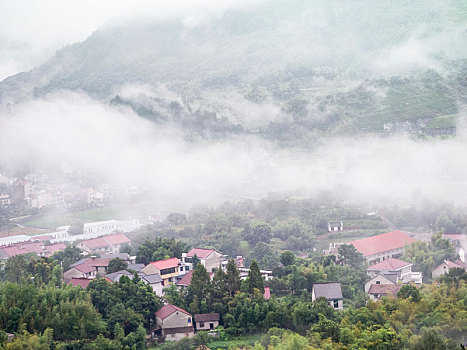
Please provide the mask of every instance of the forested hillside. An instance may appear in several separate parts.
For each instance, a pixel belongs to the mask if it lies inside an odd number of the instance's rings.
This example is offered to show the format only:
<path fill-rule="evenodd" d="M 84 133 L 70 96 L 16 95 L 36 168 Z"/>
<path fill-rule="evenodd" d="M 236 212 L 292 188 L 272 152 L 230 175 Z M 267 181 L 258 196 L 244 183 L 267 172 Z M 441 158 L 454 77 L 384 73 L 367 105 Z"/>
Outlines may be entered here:
<path fill-rule="evenodd" d="M 422 1 L 383 1 L 369 5 L 366 1 L 324 3 L 320 0 L 309 2 L 275 0 L 252 4 L 244 9 L 234 8 L 216 16 L 208 16 L 112 23 L 98 30 L 85 41 L 61 49 L 47 62 L 31 71 L 8 78 L 0 84 L 0 101 L 6 103 L 67 89 L 84 92 L 104 101 L 131 106 L 140 115 L 156 121 L 181 123 L 187 132 L 209 136 L 223 137 L 228 133 L 259 132 L 265 138 L 276 140 L 282 145 L 310 146 L 321 136 L 367 133 L 389 134 L 403 132 L 433 136 L 455 135 L 459 104 L 466 103 L 467 63 L 464 58 L 467 40 L 465 34 L 467 8 L 464 1 L 434 2 L 429 7 Z M 138 86 L 132 93 L 122 86 Z"/>

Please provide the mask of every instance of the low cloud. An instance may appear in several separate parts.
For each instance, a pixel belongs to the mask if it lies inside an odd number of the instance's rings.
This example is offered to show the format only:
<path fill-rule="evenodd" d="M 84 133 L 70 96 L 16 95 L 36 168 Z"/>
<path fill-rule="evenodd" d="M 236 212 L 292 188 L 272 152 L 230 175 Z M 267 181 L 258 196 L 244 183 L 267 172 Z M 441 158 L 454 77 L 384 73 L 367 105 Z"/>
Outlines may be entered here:
<path fill-rule="evenodd" d="M 406 136 L 388 137 L 334 138 L 326 141 L 313 152 L 289 149 L 279 149 L 274 145 L 255 136 L 234 137 L 215 142 L 199 141 L 195 143 L 187 142 L 184 133 L 173 125 L 152 123 L 138 116 L 129 109 L 113 107 L 76 93 L 64 92 L 1 109 L 0 118 L 0 164 L 20 168 L 27 164 L 34 167 L 48 166 L 59 168 L 60 162 L 71 163 L 78 167 L 93 168 L 105 180 L 119 186 L 139 185 L 148 187 L 158 194 L 157 200 L 169 200 L 180 203 L 241 198 L 260 198 L 271 192 L 288 192 L 314 194 L 324 190 L 346 189 L 348 195 L 355 199 L 370 200 L 408 200 L 416 188 L 428 197 L 462 201 L 467 193 L 467 166 L 463 160 L 463 151 L 467 146 L 466 128 L 461 127 L 457 138 L 427 142 L 415 141 Z"/>

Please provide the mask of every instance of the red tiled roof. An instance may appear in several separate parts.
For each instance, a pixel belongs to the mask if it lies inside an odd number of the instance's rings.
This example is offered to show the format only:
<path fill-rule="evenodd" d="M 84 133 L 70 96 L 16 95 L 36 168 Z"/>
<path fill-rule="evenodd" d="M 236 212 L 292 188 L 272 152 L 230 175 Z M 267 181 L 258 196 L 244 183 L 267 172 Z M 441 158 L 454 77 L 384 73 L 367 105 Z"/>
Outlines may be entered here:
<path fill-rule="evenodd" d="M 204 259 L 214 252 L 216 251 L 212 249 L 194 248 L 187 253 L 187 257 L 194 257 L 195 254 L 198 258 L 202 258 Z"/>
<path fill-rule="evenodd" d="M 92 280 L 93 279 L 79 278 L 75 278 L 73 277 L 68 283 L 74 286 L 80 286 L 84 289 L 86 289 L 89 284 Z"/>
<path fill-rule="evenodd" d="M 107 267 L 112 258 L 88 258 L 85 262 L 85 264 L 96 267 Z"/>
<path fill-rule="evenodd" d="M 56 252 L 58 251 L 65 250 L 66 249 L 66 245 L 62 243 L 57 243 L 55 244 L 54 244 L 46 246 L 46 250 L 52 255 Z"/>
<path fill-rule="evenodd" d="M 191 282 L 192 277 L 193 271 L 194 270 L 190 271 L 181 278 L 177 283 L 178 286 L 188 286 L 192 283 Z"/>
<path fill-rule="evenodd" d="M 179 262 L 179 259 L 177 258 L 169 258 L 171 259 L 160 260 L 149 263 L 154 266 L 159 270 L 161 270 L 171 268 L 178 266 Z"/>
<path fill-rule="evenodd" d="M 88 259 L 84 259 L 82 263 L 77 265 L 74 265 L 74 269 L 75 268 L 81 272 L 86 273 L 93 272 L 91 271 L 96 271 L 96 267 L 107 267 L 109 263 L 112 259 L 110 258 L 86 258 Z"/>
<path fill-rule="evenodd" d="M 450 268 L 463 268 L 465 267 L 454 262 L 449 260 L 445 260 L 446 265 Z"/>
<path fill-rule="evenodd" d="M 110 235 L 87 240 L 82 241 L 82 244 L 84 244 L 91 249 L 95 249 L 107 247 L 113 245 L 128 243 L 130 242 L 130 239 L 123 234 L 114 234 Z"/>
<path fill-rule="evenodd" d="M 118 234 L 114 234 L 102 237 L 112 245 L 122 244 L 131 242 L 131 240 L 125 235 L 120 233 Z"/>
<path fill-rule="evenodd" d="M 467 238 L 467 235 L 465 234 L 453 234 L 445 233 L 441 236 L 444 238 L 451 240 L 462 240 L 463 238 Z"/>
<path fill-rule="evenodd" d="M 396 297 L 398 293 L 402 286 L 401 284 L 372 284 L 369 289 L 368 294 L 372 294 L 389 295 Z"/>
<path fill-rule="evenodd" d="M 13 257 L 14 256 L 24 254 L 29 252 L 22 250 L 15 246 L 7 246 L 9 247 L 5 247 L 1 248 L 5 254 L 9 257 Z"/>
<path fill-rule="evenodd" d="M 109 246 L 109 243 L 101 237 L 97 238 L 82 241 L 81 243 L 84 245 L 85 245 L 91 249 L 95 249 L 107 247 Z"/>
<path fill-rule="evenodd" d="M 389 258 L 384 260 L 369 267 L 367 270 L 397 270 L 407 266 L 412 265 L 411 263 L 403 261 L 398 259 L 393 258 Z"/>
<path fill-rule="evenodd" d="M 372 255 L 396 249 L 401 248 L 415 241 L 414 239 L 410 237 L 402 231 L 397 230 L 386 233 L 378 235 L 349 242 L 351 244 L 360 252 L 365 256 Z"/>
<path fill-rule="evenodd" d="M 270 289 L 270 287 L 264 287 L 264 293 L 263 295 L 265 300 L 269 300 L 271 296 Z"/>
<path fill-rule="evenodd" d="M 191 316 L 188 312 L 176 306 L 169 304 L 166 305 L 161 308 L 161 309 L 156 312 L 156 316 L 162 319 L 164 319 L 173 313 L 177 311 L 184 313 Z"/>
<path fill-rule="evenodd" d="M 96 268 L 90 265 L 86 264 L 81 264 L 73 267 L 74 268 L 79 271 L 86 274 L 91 272 L 96 271 Z"/>
<path fill-rule="evenodd" d="M 33 253 L 40 254 L 45 252 L 44 248 L 44 244 L 40 242 L 22 242 L 14 244 L 7 246 L 1 248 L 8 257 L 12 257 L 18 255 L 26 254 L 29 253 Z"/>

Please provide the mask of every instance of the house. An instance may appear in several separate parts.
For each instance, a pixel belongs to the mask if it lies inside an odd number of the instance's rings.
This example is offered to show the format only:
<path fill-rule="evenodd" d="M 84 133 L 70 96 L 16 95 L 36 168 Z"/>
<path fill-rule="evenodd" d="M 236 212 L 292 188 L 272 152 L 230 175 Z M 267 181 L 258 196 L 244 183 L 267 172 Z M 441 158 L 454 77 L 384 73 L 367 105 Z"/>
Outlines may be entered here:
<path fill-rule="evenodd" d="M 114 259 L 118 258 L 126 262 L 128 265 L 136 263 L 135 262 L 136 256 L 131 256 L 127 253 L 114 253 L 110 254 L 101 254 L 102 259 L 103 258 L 107 258 Z M 144 264 L 138 264 L 141 265 L 144 267 Z"/>
<path fill-rule="evenodd" d="M 104 275 L 105 280 L 111 283 L 115 283 L 119 282 L 121 277 L 124 276 L 128 277 L 131 281 L 134 277 L 134 274 L 125 270 L 121 270 L 116 272 Z"/>
<path fill-rule="evenodd" d="M 265 281 L 268 281 L 273 278 L 273 274 L 272 270 L 260 270 L 260 272 L 262 276 Z M 240 274 L 240 278 L 242 279 L 246 279 L 250 270 L 249 268 L 238 268 Z"/>
<path fill-rule="evenodd" d="M 333 222 L 328 222 L 328 232 L 337 232 L 342 231 L 344 230 L 344 226 L 342 221 L 331 221 Z"/>
<path fill-rule="evenodd" d="M 172 258 L 168 259 L 151 262 L 140 271 L 146 275 L 159 274 L 162 279 L 162 285 L 167 286 L 171 284 L 176 282 L 176 278 L 179 274 L 179 258 Z"/>
<path fill-rule="evenodd" d="M 320 297 L 324 297 L 328 301 L 330 306 L 336 309 L 343 310 L 343 298 L 342 294 L 341 285 L 339 282 L 326 282 L 324 283 L 317 283 L 313 284 L 312 291 L 312 301 Z"/>
<path fill-rule="evenodd" d="M 220 266 L 225 259 L 223 255 L 213 249 L 193 248 L 186 255 L 182 255 L 182 263 L 192 263 L 192 258 L 196 255 L 208 272 L 212 272 Z"/>
<path fill-rule="evenodd" d="M 191 283 L 192 273 L 193 275 L 193 270 L 186 274 L 177 282 L 176 283 L 177 287 L 178 287 L 181 289 L 188 288 L 188 287 Z"/>
<path fill-rule="evenodd" d="M 373 264 L 391 257 L 397 258 L 402 255 L 405 246 L 414 242 L 415 240 L 402 231 L 398 230 L 349 242 L 356 248 L 356 250 L 362 253 L 369 264 Z"/>
<path fill-rule="evenodd" d="M 119 233 L 91 239 L 85 240 L 81 242 L 77 247 L 89 254 L 96 253 L 119 253 L 120 249 L 123 244 L 127 244 L 131 242 L 130 239 L 123 234 Z"/>
<path fill-rule="evenodd" d="M 243 268 L 244 266 L 244 260 L 243 256 L 237 256 L 235 260 L 235 261 L 237 268 Z"/>
<path fill-rule="evenodd" d="M 10 196 L 7 194 L 1 194 L 0 192 L 0 208 L 5 208 L 10 206 Z"/>
<path fill-rule="evenodd" d="M 127 267 L 128 270 L 132 270 L 138 272 L 140 272 L 145 265 L 143 264 L 129 263 Z"/>
<path fill-rule="evenodd" d="M 92 280 L 93 279 L 81 278 L 74 278 L 74 277 L 67 283 L 70 284 L 73 286 L 79 286 L 84 289 L 86 289 L 89 284 Z"/>
<path fill-rule="evenodd" d="M 467 265 L 464 263 L 459 259 L 455 260 L 457 261 L 446 260 L 441 264 L 434 269 L 432 271 L 432 278 L 435 279 L 439 278 L 442 275 L 448 273 L 450 269 L 455 268 L 461 268 L 467 271 Z"/>
<path fill-rule="evenodd" d="M 161 277 L 157 274 L 150 275 L 146 275 L 140 272 L 139 271 L 138 276 L 141 280 L 143 282 L 149 285 L 152 289 L 155 294 L 159 296 L 163 296 L 162 281 Z M 128 277 L 132 281 L 134 277 L 134 274 L 126 270 L 122 270 L 114 273 L 107 274 L 103 277 L 110 283 L 115 283 L 119 282 L 121 277 L 124 276 Z"/>
<path fill-rule="evenodd" d="M 441 238 L 448 239 L 455 248 L 459 256 L 459 258 L 462 262 L 466 262 L 466 258 L 467 246 L 467 234 L 450 234 L 444 233 Z"/>
<path fill-rule="evenodd" d="M 111 259 L 107 258 L 97 258 L 93 257 L 91 258 L 85 258 L 78 261 L 71 265 L 70 264 L 70 269 L 64 272 L 64 279 L 67 284 L 72 278 L 84 278 L 91 279 L 95 278 L 99 275 L 103 276 L 106 272 L 107 267 Z"/>
<path fill-rule="evenodd" d="M 365 285 L 365 293 L 368 293 L 369 289 L 370 289 L 371 285 L 375 284 L 379 285 L 386 284 L 397 284 L 398 278 L 397 274 L 393 273 L 385 273 L 383 274 L 378 274 L 376 275 L 368 281 Z"/>
<path fill-rule="evenodd" d="M 153 336 L 157 337 L 164 340 L 177 341 L 186 337 L 190 338 L 194 336 L 194 331 L 192 317 L 188 312 L 180 308 L 170 304 L 167 304 L 158 311 L 156 313 L 156 317 L 157 327 L 152 332 Z"/>
<path fill-rule="evenodd" d="M 115 232 L 129 232 L 133 231 L 137 229 L 141 226 L 139 220 L 135 219 L 131 219 L 122 221 L 116 220 L 111 220 L 96 222 L 88 223 L 84 224 L 83 229 L 84 234 L 94 233 L 105 234 L 111 234 Z"/>
<path fill-rule="evenodd" d="M 207 314 L 195 314 L 195 318 L 196 328 L 197 331 L 209 330 L 213 330 L 219 326 L 219 323 L 220 317 L 219 313 L 209 313 Z"/>
<path fill-rule="evenodd" d="M 377 275 L 384 274 L 396 274 L 397 278 L 397 281 L 401 281 L 404 283 L 413 282 L 417 284 L 422 284 L 422 276 L 421 272 L 412 272 L 412 264 L 398 259 L 392 258 L 388 258 L 371 266 L 367 268 L 367 275 L 373 278 Z"/>
<path fill-rule="evenodd" d="M 397 293 L 398 293 L 402 286 L 402 284 L 372 284 L 368 292 L 369 296 L 370 294 L 370 299 L 374 300 L 378 300 L 385 296 L 388 297 L 397 297 Z"/>
<path fill-rule="evenodd" d="M 152 288 L 154 293 L 159 296 L 163 296 L 163 287 L 162 283 L 163 281 L 159 274 L 155 274 L 147 275 L 140 273 L 138 274 L 142 281 L 147 284 Z"/>
<path fill-rule="evenodd" d="M 25 242 L 19 242 L 5 246 L 0 246 L 0 258 L 5 259 L 18 255 L 33 253 L 39 256 L 44 257 L 48 257 L 52 255 L 56 252 L 67 248 L 64 244 L 57 244 L 47 245 L 43 242 L 37 241 L 32 242 L 30 241 Z"/>

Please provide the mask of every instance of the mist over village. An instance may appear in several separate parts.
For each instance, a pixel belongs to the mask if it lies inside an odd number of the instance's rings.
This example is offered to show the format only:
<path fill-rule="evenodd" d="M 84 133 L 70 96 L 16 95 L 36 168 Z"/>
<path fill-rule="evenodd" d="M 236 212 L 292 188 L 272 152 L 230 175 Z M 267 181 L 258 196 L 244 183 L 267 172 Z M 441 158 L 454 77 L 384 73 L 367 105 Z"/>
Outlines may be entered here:
<path fill-rule="evenodd" d="M 357 350 L 462 350 L 467 344 L 467 66 L 467 4 L 464 0 L 396 1 L 201 0 L 164 3 L 144 0 L 116 1 L 0 0 L 0 279 L 0 349 L 235 350 Z"/>

